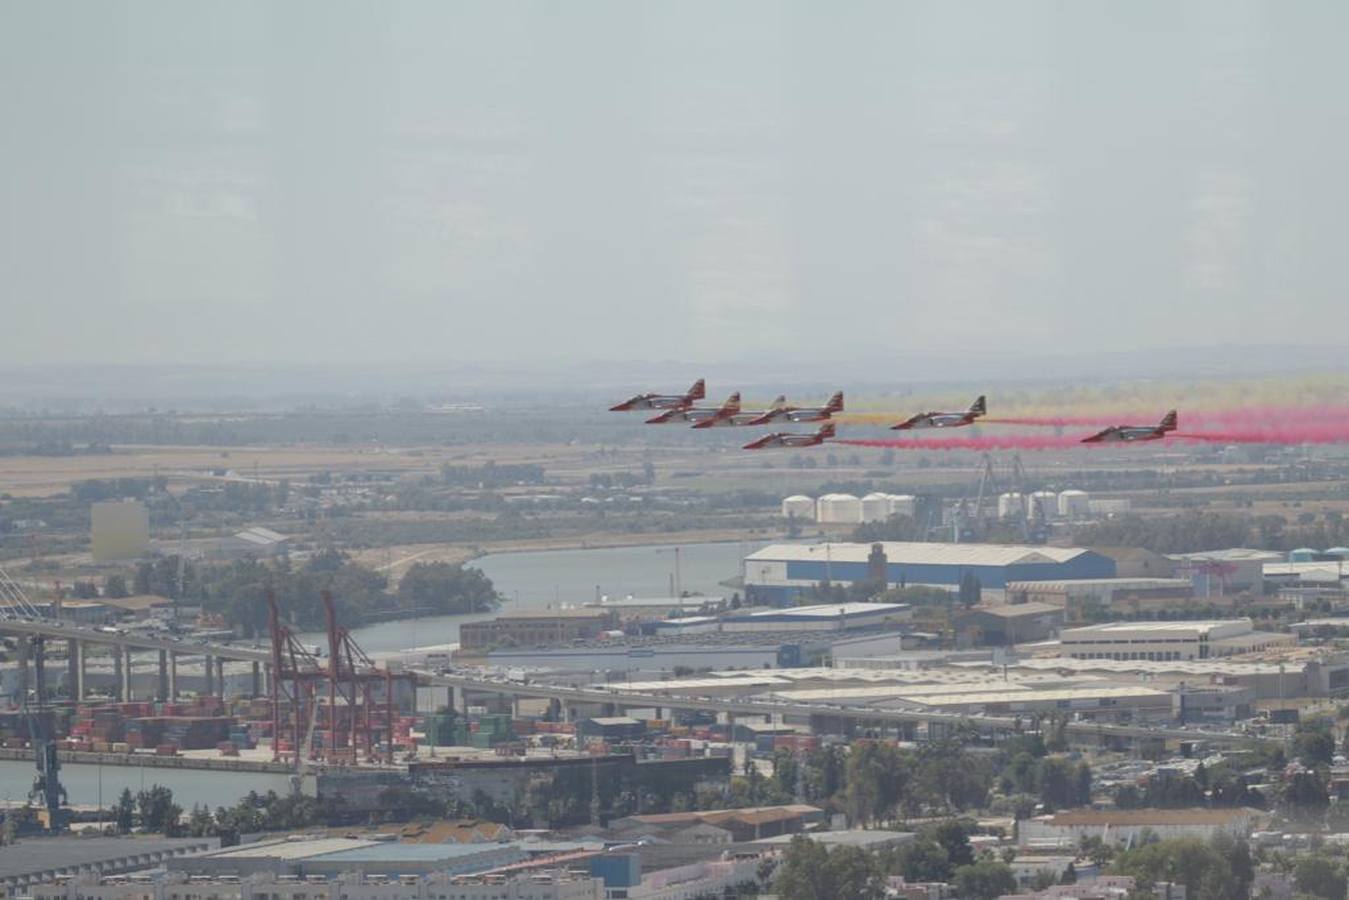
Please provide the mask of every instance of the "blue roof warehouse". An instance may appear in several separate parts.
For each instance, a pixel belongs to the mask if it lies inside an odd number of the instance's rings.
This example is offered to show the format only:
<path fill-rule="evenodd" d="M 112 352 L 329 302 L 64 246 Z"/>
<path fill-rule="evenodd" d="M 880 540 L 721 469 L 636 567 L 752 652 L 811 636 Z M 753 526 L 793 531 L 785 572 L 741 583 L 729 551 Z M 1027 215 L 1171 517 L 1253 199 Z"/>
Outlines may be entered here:
<path fill-rule="evenodd" d="M 1002 590 L 1010 582 L 1030 580 L 1060 580 L 1116 577 L 1116 562 L 1108 556 L 1087 549 L 1039 546 L 906 542 L 773 544 L 745 557 L 742 568 L 747 598 L 756 603 L 788 605 L 820 582 L 848 584 L 867 581 L 882 581 L 889 587 L 926 585 L 956 589 L 967 574 L 975 576 L 983 588 Z"/>

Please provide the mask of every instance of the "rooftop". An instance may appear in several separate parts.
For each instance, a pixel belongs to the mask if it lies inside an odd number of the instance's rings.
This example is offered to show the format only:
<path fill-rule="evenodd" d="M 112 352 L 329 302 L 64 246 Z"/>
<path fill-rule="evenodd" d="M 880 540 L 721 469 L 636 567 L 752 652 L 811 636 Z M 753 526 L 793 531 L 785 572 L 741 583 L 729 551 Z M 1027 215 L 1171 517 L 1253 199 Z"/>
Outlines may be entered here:
<path fill-rule="evenodd" d="M 1254 811 L 1238 807 L 1231 808 L 1134 809 L 1126 810 L 1106 810 L 1084 809 L 1064 811 L 1038 818 L 1041 822 L 1057 826 L 1091 826 L 1095 825 L 1126 826 L 1203 824 L 1222 825 L 1249 817 Z"/>
<path fill-rule="evenodd" d="M 375 846 L 397 846 L 387 843 L 341 837 L 324 837 L 298 840 L 272 840 L 226 848 L 206 854 L 214 858 L 237 859 L 300 859 Z"/>
<path fill-rule="evenodd" d="M 897 693 L 897 698 L 927 706 L 968 705 L 981 705 L 1016 702 L 1053 702 L 1078 700 L 1134 698 L 1155 699 L 1159 702 L 1170 702 L 1169 692 L 1144 687 L 1104 686 L 1094 686 L 1047 690 L 1023 691 L 1001 689 L 984 693 L 910 694 L 901 689 Z"/>
<path fill-rule="evenodd" d="M 1047 614 L 1062 614 L 1064 610 L 1061 606 L 1050 604 L 1029 602 L 1018 604 L 1008 604 L 972 607 L 967 613 L 980 613 L 1001 618 L 1013 618 L 1032 617 Z"/>
<path fill-rule="evenodd" d="M 428 862 L 471 857 L 501 849 L 514 849 L 516 845 L 497 843 L 404 843 L 384 841 L 323 854 L 324 861 L 351 862 Z"/>
<path fill-rule="evenodd" d="M 1068 562 L 1090 551 L 1080 548 L 1061 548 L 1044 546 L 930 543 L 926 542 L 880 542 L 889 564 L 916 564 L 982 566 L 1004 566 L 1022 564 L 1048 564 Z M 866 562 L 871 552 L 872 543 L 829 543 L 825 544 L 777 544 L 766 547 L 746 557 L 746 561 L 799 561 Z"/>
<path fill-rule="evenodd" d="M 848 602 L 835 604 L 823 604 L 795 607 L 762 609 L 727 617 L 727 621 L 744 621 L 759 618 L 824 618 L 883 614 L 908 609 L 908 604 L 894 603 Z"/>
<path fill-rule="evenodd" d="M 1079 633 L 1146 633 L 1205 632 L 1232 625 L 1244 625 L 1248 630 L 1253 626 L 1249 618 L 1234 618 L 1236 619 L 1203 620 L 1147 621 L 1117 622 L 1104 623 L 1076 628 L 1065 629 L 1062 634 L 1067 638 Z"/>
<path fill-rule="evenodd" d="M 1021 581 L 1009 582 L 1006 586 L 1007 591 L 1026 590 L 1051 590 L 1059 588 L 1095 588 L 1102 587 L 1122 589 L 1169 588 L 1192 589 L 1192 582 L 1188 579 L 1152 577 L 1131 578 L 1068 579 Z"/>
<path fill-rule="evenodd" d="M 213 847 L 217 842 L 213 839 L 190 838 L 125 837 L 36 837 L 23 839 L 0 853 L 0 878 L 9 878 L 52 869 L 97 865 L 102 862 L 146 854 L 193 851 Z"/>

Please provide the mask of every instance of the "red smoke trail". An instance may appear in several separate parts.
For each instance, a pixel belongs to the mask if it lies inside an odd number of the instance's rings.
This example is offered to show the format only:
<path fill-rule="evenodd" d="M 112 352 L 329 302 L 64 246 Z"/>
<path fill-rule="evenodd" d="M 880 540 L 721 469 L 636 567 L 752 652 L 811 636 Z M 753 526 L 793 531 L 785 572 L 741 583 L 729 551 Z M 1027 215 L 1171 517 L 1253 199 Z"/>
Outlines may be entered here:
<path fill-rule="evenodd" d="M 1349 406 L 1318 406 L 1314 407 L 1256 407 L 1210 410 L 1188 410 L 1182 407 L 1179 412 L 1181 427 L 1205 431 L 1229 431 L 1237 435 L 1256 433 L 1292 434 L 1304 429 L 1338 429 L 1342 432 L 1349 431 Z M 997 424 L 1044 427 L 1087 427 L 1123 424 L 1145 425 L 1160 421 L 1162 410 L 1155 410 L 1120 413 L 1051 416 L 992 417 L 982 420 L 982 424 Z"/>
<path fill-rule="evenodd" d="M 1267 444 L 1290 445 L 1315 444 L 1338 444 L 1349 443 L 1349 420 L 1337 421 L 1273 424 L 1248 429 L 1221 431 L 1199 431 L 1173 434 L 1170 439 L 1235 444 Z"/>

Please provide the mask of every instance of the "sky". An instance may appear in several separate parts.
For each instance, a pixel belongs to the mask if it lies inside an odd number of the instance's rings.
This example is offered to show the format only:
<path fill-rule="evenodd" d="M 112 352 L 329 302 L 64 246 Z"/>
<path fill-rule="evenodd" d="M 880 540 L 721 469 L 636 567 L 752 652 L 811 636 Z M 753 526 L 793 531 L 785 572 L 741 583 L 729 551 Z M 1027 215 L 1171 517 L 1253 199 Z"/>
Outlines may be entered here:
<path fill-rule="evenodd" d="M 1145 347 L 1322 346 L 1342 340 L 1349 62 L 1340 45 L 1349 17 L 1343 2 L 799 2 L 154 2 L 9 2 L 0 3 L 0 344 L 5 364 L 377 364 L 598 365 L 651 361 L 880 360 L 915 352 L 949 356 L 1119 352 Z"/>

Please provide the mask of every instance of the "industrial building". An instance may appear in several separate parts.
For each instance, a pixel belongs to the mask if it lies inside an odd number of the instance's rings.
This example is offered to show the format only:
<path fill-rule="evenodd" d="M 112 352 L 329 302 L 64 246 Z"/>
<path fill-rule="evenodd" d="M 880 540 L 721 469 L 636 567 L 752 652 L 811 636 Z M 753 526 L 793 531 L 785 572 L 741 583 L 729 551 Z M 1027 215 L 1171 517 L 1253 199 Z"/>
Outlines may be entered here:
<path fill-rule="evenodd" d="M 904 542 L 812 544 L 776 544 L 762 549 L 744 558 L 743 573 L 746 595 L 752 602 L 786 606 L 822 582 L 841 583 L 875 582 L 886 586 L 929 585 L 956 589 L 968 575 L 976 578 L 983 589 L 1003 589 L 1009 582 L 1116 577 L 1115 561 L 1104 555 L 1087 549 L 1038 546 Z"/>
<path fill-rule="evenodd" d="M 775 631 L 838 631 L 889 626 L 895 626 L 910 619 L 911 611 L 909 604 L 895 603 L 858 603 L 829 604 L 762 610 L 722 617 L 720 630 L 725 633 Z"/>
<path fill-rule="evenodd" d="M 1251 619 L 1244 618 L 1232 620 L 1191 621 L 1117 622 L 1062 630 L 1060 638 L 1062 655 L 1076 659 L 1143 660 L 1156 661 L 1201 660 L 1235 655 L 1296 644 L 1296 637 L 1288 634 L 1255 631 Z"/>
<path fill-rule="evenodd" d="M 1284 562 L 1283 555 L 1277 552 L 1246 548 L 1231 549 L 1171 555 L 1175 576 L 1189 579 L 1193 584 L 1196 595 L 1206 597 L 1245 592 L 1260 593 L 1263 588 L 1266 564 Z"/>
<path fill-rule="evenodd" d="M 603 900 L 605 883 L 597 877 L 556 871 L 519 873 L 516 877 L 494 876 L 456 876 L 436 874 L 425 877 L 362 876 L 349 874 L 333 880 L 319 876 L 303 879 L 257 873 L 245 881 L 229 876 L 209 878 L 172 873 L 165 877 L 152 878 L 148 875 L 131 879 L 87 879 L 67 881 L 34 888 L 31 900 L 245 900 L 442 900 L 448 896 L 458 900 Z"/>
<path fill-rule="evenodd" d="M 704 615 L 722 610 L 727 606 L 726 597 L 694 595 L 682 597 L 633 597 L 613 598 L 607 597 L 585 604 L 585 609 L 611 611 L 620 621 L 647 620 L 658 620 L 674 616 Z"/>
<path fill-rule="evenodd" d="M 279 876 L 317 876 L 334 877 L 349 872 L 400 876 L 429 874 L 435 872 L 450 874 L 477 872 L 523 861 L 528 857 L 517 843 L 403 843 L 344 837 L 323 837 L 306 840 L 266 840 L 168 860 L 167 868 L 193 875 L 228 875 L 240 877 L 263 873 Z"/>
<path fill-rule="evenodd" d="M 92 555 L 95 562 L 123 561 L 147 556 L 150 549 L 148 512 L 144 503 L 137 500 L 120 500 L 116 501 L 99 501 L 91 504 L 91 537 Z"/>
<path fill-rule="evenodd" d="M 38 885 L 64 877 L 87 877 L 126 872 L 163 864 L 175 856 L 212 850 L 220 845 L 217 838 L 101 837 L 60 837 L 25 838 L 0 851 L 0 896 L 30 895 Z"/>
<path fill-rule="evenodd" d="M 606 609 L 586 608 L 582 609 L 542 610 L 523 610 L 486 621 L 465 623 L 460 626 L 460 644 L 465 651 L 500 646 L 534 647 L 559 644 L 581 639 L 592 639 L 615 624 L 615 612 Z"/>
<path fill-rule="evenodd" d="M 1238 839 L 1245 839 L 1254 828 L 1259 812 L 1242 808 L 1220 809 L 1192 808 L 1188 809 L 1071 810 L 1024 820 L 1017 823 L 1018 844 L 1024 848 L 1077 848 L 1088 837 L 1123 846 L 1133 846 L 1146 831 L 1160 840 L 1191 836 L 1207 841 L 1221 832 Z"/>
<path fill-rule="evenodd" d="M 957 645 L 961 649 L 980 646 L 1009 646 L 1019 643 L 1045 640 L 1056 634 L 1064 622 L 1064 608 L 1044 603 L 1020 602 L 1020 603 L 973 608 L 957 616 L 955 625 Z"/>
<path fill-rule="evenodd" d="M 1177 606 L 1177 601 L 1188 601 L 1194 597 L 1194 589 L 1190 580 L 1171 578 L 1112 578 L 1108 579 L 1078 579 L 1010 582 L 1005 588 L 1008 603 L 1032 603 L 1053 605 L 1063 611 L 1068 621 L 1080 622 L 1097 620 L 1112 613 L 1132 614 Z"/>

